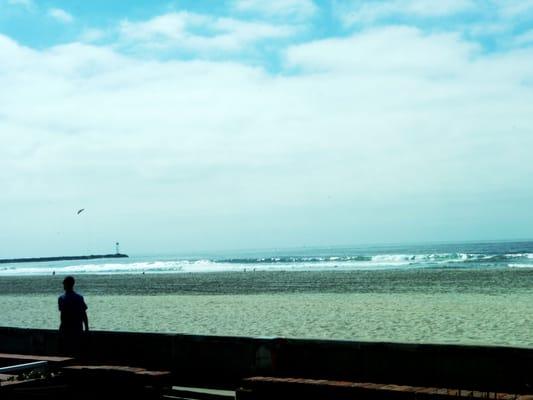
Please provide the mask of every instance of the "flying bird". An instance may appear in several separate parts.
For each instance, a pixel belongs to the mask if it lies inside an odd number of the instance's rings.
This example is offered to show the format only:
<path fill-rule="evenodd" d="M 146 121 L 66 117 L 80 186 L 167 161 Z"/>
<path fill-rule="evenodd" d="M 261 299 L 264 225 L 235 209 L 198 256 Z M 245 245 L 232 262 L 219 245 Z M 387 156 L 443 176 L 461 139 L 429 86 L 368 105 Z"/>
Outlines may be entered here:
<path fill-rule="evenodd" d="M 83 208 L 77 211 L 77 215 L 78 215 L 84 211 L 86 209 Z"/>

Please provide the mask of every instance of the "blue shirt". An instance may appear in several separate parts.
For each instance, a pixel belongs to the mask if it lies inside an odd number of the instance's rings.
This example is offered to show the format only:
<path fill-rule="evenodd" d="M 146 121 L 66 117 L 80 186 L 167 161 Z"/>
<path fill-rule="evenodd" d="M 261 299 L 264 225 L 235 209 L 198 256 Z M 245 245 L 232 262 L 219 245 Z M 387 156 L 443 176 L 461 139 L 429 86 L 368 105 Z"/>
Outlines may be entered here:
<path fill-rule="evenodd" d="M 58 297 L 58 307 L 61 314 L 61 318 L 60 331 L 67 333 L 81 333 L 83 330 L 83 317 L 88 307 L 85 303 L 83 296 L 80 295 L 73 291 L 70 291 Z"/>

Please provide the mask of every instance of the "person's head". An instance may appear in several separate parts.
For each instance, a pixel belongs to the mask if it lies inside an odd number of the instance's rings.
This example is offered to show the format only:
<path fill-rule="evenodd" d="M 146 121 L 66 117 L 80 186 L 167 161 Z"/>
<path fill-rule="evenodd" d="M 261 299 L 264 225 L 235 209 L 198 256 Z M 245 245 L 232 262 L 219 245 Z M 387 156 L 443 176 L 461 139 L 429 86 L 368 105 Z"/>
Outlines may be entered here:
<path fill-rule="evenodd" d="M 74 277 L 70 276 L 67 276 L 63 281 L 64 290 L 67 291 L 72 291 L 75 283 L 75 281 Z"/>

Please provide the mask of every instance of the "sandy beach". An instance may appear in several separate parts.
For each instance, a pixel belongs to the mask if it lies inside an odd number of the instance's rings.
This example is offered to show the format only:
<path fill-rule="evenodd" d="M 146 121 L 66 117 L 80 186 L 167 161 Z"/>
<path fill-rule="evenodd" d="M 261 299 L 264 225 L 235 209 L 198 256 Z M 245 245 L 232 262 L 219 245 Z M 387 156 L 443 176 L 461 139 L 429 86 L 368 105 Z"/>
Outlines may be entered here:
<path fill-rule="evenodd" d="M 156 276 L 86 276 L 79 280 L 79 289 L 86 297 L 92 329 L 100 330 L 140 331 L 253 336 L 275 336 L 409 342 L 464 343 L 533 347 L 533 294 L 530 290 L 532 275 L 525 270 L 477 271 L 410 271 L 359 273 L 315 273 L 211 274 Z M 56 329 L 58 324 L 57 299 L 59 277 L 0 278 L 0 310 L 0 325 Z"/>

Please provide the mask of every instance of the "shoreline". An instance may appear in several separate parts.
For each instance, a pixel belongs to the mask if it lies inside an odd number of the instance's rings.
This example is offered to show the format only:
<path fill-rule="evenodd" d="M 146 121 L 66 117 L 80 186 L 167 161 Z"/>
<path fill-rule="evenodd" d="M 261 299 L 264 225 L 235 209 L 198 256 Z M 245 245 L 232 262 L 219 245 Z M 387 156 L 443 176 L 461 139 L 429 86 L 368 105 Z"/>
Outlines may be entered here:
<path fill-rule="evenodd" d="M 269 294 L 273 295 L 295 293 L 373 293 L 377 294 L 412 293 L 418 294 L 445 293 L 475 293 L 493 295 L 502 295 L 518 293 L 530 294 L 533 286 L 533 275 L 529 269 L 409 269 L 365 271 L 291 271 L 223 272 L 152 274 L 114 274 L 106 275 L 74 274 L 77 280 L 77 290 L 87 295 L 109 295 L 214 294 L 233 294 L 238 295 L 261 294 Z M 0 275 L 0 294 L 13 296 L 43 294 L 54 294 L 62 288 L 61 283 L 63 275 L 26 275 L 14 276 Z"/>

